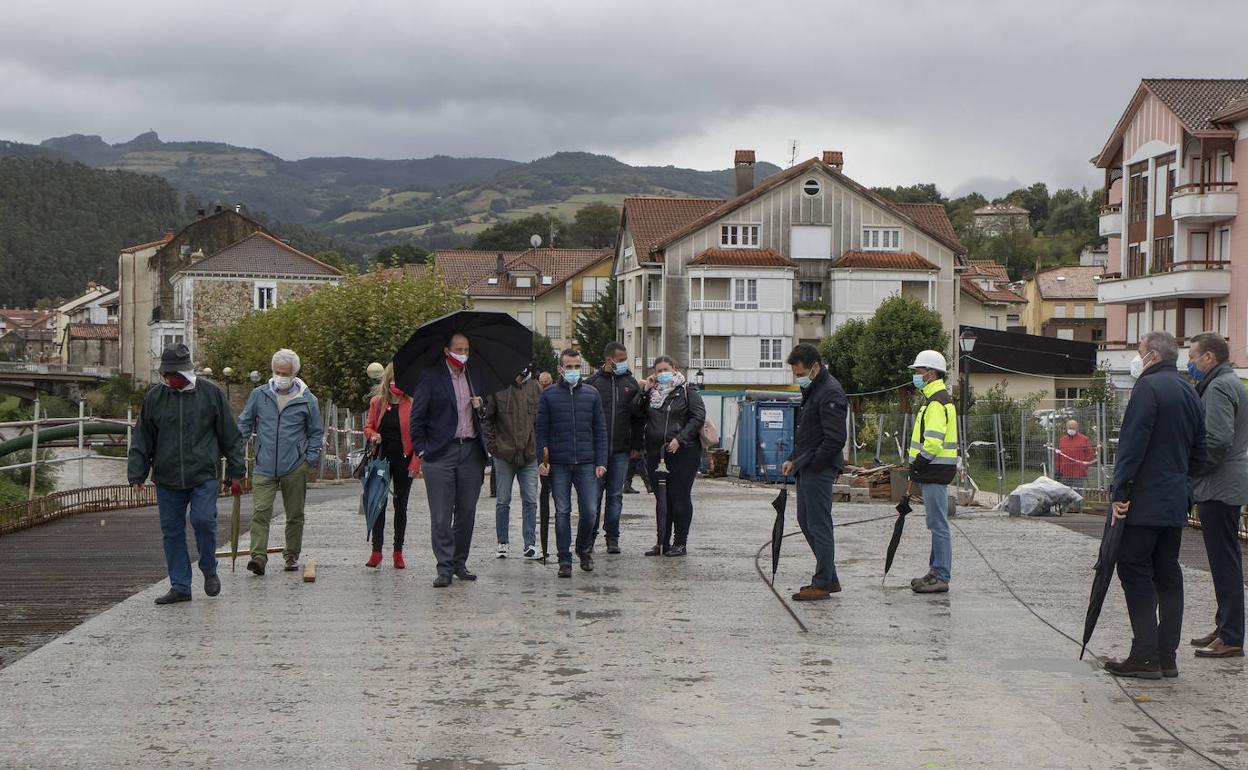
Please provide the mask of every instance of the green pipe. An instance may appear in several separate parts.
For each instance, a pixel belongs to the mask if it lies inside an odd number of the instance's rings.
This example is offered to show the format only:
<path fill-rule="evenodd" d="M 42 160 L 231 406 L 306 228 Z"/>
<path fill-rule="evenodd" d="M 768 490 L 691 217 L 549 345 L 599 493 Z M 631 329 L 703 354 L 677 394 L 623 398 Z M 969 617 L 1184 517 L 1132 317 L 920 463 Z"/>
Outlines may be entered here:
<path fill-rule="evenodd" d="M 43 429 L 39 431 L 40 444 L 67 439 L 76 438 L 80 432 L 78 424 L 73 424 Z M 82 425 L 83 435 L 125 435 L 127 431 L 127 425 L 121 423 L 111 422 L 89 422 Z M 0 443 L 0 458 L 17 451 L 30 450 L 34 433 L 28 433 Z"/>

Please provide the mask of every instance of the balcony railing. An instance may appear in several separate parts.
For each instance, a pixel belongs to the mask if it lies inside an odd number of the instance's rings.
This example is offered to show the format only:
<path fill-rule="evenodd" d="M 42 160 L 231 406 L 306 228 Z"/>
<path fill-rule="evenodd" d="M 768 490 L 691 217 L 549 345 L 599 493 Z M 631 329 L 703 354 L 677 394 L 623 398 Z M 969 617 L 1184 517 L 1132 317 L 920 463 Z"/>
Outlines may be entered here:
<path fill-rule="evenodd" d="M 1224 296 L 1230 293 L 1230 261 L 1216 259 L 1181 261 L 1161 264 L 1164 269 L 1148 273 L 1108 273 L 1101 276 L 1098 282 L 1098 297 L 1101 304 L 1116 304 L 1145 301 L 1150 299 L 1187 298 L 1206 298 Z"/>
<path fill-rule="evenodd" d="M 1122 222 L 1122 208 L 1121 204 L 1110 204 L 1104 206 L 1100 209 L 1099 222 L 1099 235 L 1102 237 L 1112 237 L 1121 235 L 1123 227 Z"/>
<path fill-rule="evenodd" d="M 1238 199 L 1237 184 L 1233 182 L 1206 182 L 1181 185 L 1175 188 L 1171 200 L 1171 212 L 1173 220 L 1191 223 L 1207 223 L 1234 218 L 1238 210 Z"/>
<path fill-rule="evenodd" d="M 691 303 L 691 310 L 731 310 L 733 305 L 732 301 L 727 299 L 719 300 L 706 299 L 704 300 L 693 300 Z"/>
<path fill-rule="evenodd" d="M 731 368 L 731 360 L 726 358 L 695 358 L 691 360 L 690 368 L 711 369 L 727 369 Z"/>
<path fill-rule="evenodd" d="M 595 304 L 604 292 L 596 288 L 589 288 L 583 287 L 580 292 L 579 301 L 582 304 Z"/>
<path fill-rule="evenodd" d="M 647 303 L 647 309 L 650 311 L 661 311 L 663 307 L 662 301 L 656 301 L 652 300 Z"/>

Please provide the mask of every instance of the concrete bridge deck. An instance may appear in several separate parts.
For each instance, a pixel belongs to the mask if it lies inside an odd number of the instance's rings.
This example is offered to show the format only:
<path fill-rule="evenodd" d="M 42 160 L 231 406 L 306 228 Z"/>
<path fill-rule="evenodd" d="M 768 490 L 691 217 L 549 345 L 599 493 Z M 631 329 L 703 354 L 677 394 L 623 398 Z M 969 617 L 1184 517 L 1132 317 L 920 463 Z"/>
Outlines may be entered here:
<path fill-rule="evenodd" d="M 320 499 L 309 505 L 306 553 L 321 565 L 316 584 L 277 570 L 263 578 L 224 571 L 222 596 L 209 600 L 198 590 L 192 603 L 159 609 L 151 602 L 166 586 L 155 584 L 0 670 L 0 765 L 25 767 L 98 766 L 457 767 L 1212 767 L 1193 748 L 1227 767 L 1245 767 L 1248 754 L 1248 701 L 1241 660 L 1197 661 L 1181 649 L 1179 679 L 1119 684 L 1089 662 L 1077 662 L 1077 646 L 1039 621 L 1000 581 L 1066 634 L 1078 636 L 1097 542 L 1066 528 L 979 511 L 956 519 L 954 591 L 943 597 L 917 597 L 907 589 L 908 578 L 925 572 L 928 544 L 921 518 L 913 517 L 891 578 L 881 586 L 882 555 L 892 523 L 885 520 L 838 528 L 838 564 L 845 593 L 795 610 L 811 630 L 803 634 L 755 573 L 755 552 L 769 537 L 772 491 L 717 481 L 698 481 L 691 555 L 685 559 L 643 559 L 651 530 L 648 497 L 626 496 L 624 555 L 599 555 L 597 571 L 558 581 L 553 566 L 493 558 L 492 500 L 481 500 L 473 566 L 481 580 L 432 589 L 423 487 L 414 487 L 407 571 L 365 569 L 363 527 L 352 498 Z M 1092 650 L 1119 656 L 1130 641 L 1121 592 L 1111 593 Z M 1214 610 L 1209 574 L 1188 567 L 1186 636 L 1205 631 Z M 807 581 L 813 561 L 800 537 L 787 539 L 777 586 L 791 591 Z M 843 524 L 887 515 L 890 505 L 837 505 L 837 520 Z M 150 532 L 134 546 L 159 554 L 158 538 Z"/>

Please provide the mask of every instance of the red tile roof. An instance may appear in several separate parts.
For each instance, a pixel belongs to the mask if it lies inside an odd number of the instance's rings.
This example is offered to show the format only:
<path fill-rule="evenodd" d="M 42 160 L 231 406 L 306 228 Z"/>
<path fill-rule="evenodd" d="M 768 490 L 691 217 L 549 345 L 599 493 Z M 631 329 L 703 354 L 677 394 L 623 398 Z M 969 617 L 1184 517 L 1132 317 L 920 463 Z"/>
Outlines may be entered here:
<path fill-rule="evenodd" d="M 1106 168 L 1113 162 L 1122 143 L 1122 138 L 1137 110 L 1151 93 L 1176 116 L 1184 129 L 1195 136 L 1235 136 L 1234 127 L 1220 121 L 1232 119 L 1248 107 L 1244 100 L 1248 95 L 1248 79 L 1143 79 L 1136 90 L 1101 151 L 1090 160 L 1097 168 Z"/>
<path fill-rule="evenodd" d="M 53 314 L 53 311 L 15 308 L 11 309 L 0 309 L 0 315 L 5 321 L 8 328 L 27 328 L 45 324 Z"/>
<path fill-rule="evenodd" d="M 968 269 L 962 274 L 966 276 L 987 277 L 998 281 L 1005 282 L 1009 281 L 1008 271 L 1006 267 L 997 263 L 992 260 L 967 260 Z"/>
<path fill-rule="evenodd" d="M 671 234 L 724 203 L 723 199 L 671 198 L 649 197 L 631 197 L 624 200 L 623 209 L 634 243 L 634 248 L 639 262 L 662 262 L 663 251 L 653 251 L 657 245 Z"/>
<path fill-rule="evenodd" d="M 338 269 L 323 263 L 311 256 L 264 232 L 257 231 L 209 256 L 193 264 L 181 272 L 191 274 L 266 275 L 291 275 L 310 278 L 334 278 L 342 275 Z"/>
<path fill-rule="evenodd" d="M 795 268 L 796 264 L 787 257 L 772 249 L 736 249 L 708 248 L 696 255 L 690 262 L 689 266 L 760 267 Z"/>
<path fill-rule="evenodd" d="M 115 324 L 68 324 L 67 329 L 67 336 L 72 339 L 86 339 L 119 340 L 119 325 Z"/>
<path fill-rule="evenodd" d="M 119 250 L 123 253 L 131 253 L 163 245 L 173 239 L 174 234 L 171 232 L 165 234 L 162 238 L 155 241 L 125 247 Z"/>
<path fill-rule="evenodd" d="M 463 289 L 469 297 L 539 297 L 561 286 L 569 279 L 603 261 L 611 259 L 613 251 L 600 249 L 545 249 L 505 252 L 462 249 L 439 251 L 430 256 L 443 275 L 447 285 Z M 538 271 L 538 276 L 529 288 L 516 287 L 508 274 Z M 427 267 L 407 265 L 404 272 L 415 275 L 423 274 Z M 498 256 L 503 255 L 504 275 L 497 272 Z M 550 283 L 543 282 L 546 277 L 551 279 Z M 489 279 L 498 279 L 492 285 Z"/>
<path fill-rule="evenodd" d="M 847 251 L 832 263 L 832 269 L 850 269 L 909 270 L 938 271 L 939 267 L 914 252 L 869 251 Z"/>
<path fill-rule="evenodd" d="M 950 247 L 956 254 L 965 254 L 967 250 L 958 237 L 950 220 L 943 204 L 935 203 L 896 203 L 891 205 L 913 221 L 921 228 L 933 235 Z"/>
<path fill-rule="evenodd" d="M 976 284 L 976 278 L 964 275 L 960 277 L 961 291 L 984 303 L 1026 304 L 1026 299 L 1009 289 L 999 284 L 990 289 L 985 289 Z"/>
<path fill-rule="evenodd" d="M 1039 272 L 1034 276 L 1040 297 L 1044 299 L 1095 299 L 1098 295 L 1096 278 L 1104 273 L 1104 268 L 1100 266 L 1065 265 L 1052 268 Z"/>

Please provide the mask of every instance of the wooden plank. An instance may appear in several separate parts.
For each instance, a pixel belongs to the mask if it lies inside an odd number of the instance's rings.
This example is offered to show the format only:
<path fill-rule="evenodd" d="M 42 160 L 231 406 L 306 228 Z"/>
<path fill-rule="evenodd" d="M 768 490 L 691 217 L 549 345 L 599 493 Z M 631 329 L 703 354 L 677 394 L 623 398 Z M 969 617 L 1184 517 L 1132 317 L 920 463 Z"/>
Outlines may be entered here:
<path fill-rule="evenodd" d="M 235 556 L 245 556 L 250 557 L 251 551 L 249 550 L 233 552 L 228 549 L 216 552 L 216 558 L 229 558 Z M 267 548 L 266 552 L 270 554 L 275 553 L 281 553 L 285 548 L 281 546 L 271 546 Z"/>
<path fill-rule="evenodd" d="M 303 576 L 303 582 L 308 583 L 315 582 L 317 569 L 315 561 L 311 559 L 306 560 Z"/>

